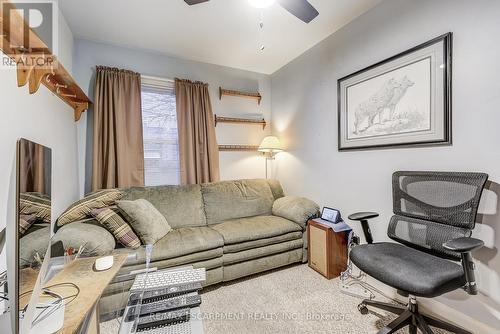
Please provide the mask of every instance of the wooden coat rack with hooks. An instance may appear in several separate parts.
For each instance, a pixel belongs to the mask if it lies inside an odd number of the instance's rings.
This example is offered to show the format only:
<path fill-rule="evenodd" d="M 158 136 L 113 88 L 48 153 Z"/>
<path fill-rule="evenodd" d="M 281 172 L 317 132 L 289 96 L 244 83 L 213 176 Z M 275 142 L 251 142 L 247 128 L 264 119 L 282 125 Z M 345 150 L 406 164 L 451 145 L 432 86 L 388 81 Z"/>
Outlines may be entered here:
<path fill-rule="evenodd" d="M 234 90 L 225 89 L 221 87 L 219 87 L 219 99 L 221 100 L 223 96 L 229 96 L 247 98 L 253 99 L 257 100 L 258 104 L 259 105 L 260 105 L 262 98 L 261 94 L 258 92 L 246 92 Z"/>
<path fill-rule="evenodd" d="M 28 85 L 30 95 L 36 93 L 42 84 L 73 108 L 75 121 L 79 120 L 82 113 L 90 107 L 91 103 L 89 99 L 55 55 L 53 55 L 47 46 L 27 24 L 19 13 L 9 9 L 15 9 L 15 5 L 7 0 L 0 0 L 0 27 L 4 27 L 0 40 L 0 50 L 11 59 L 15 63 L 17 70 L 17 81 L 19 88 Z M 29 49 L 22 47 L 13 47 L 11 46 L 24 45 L 25 32 L 29 33 Z M 5 9 L 9 10 L 9 18 L 10 24 L 6 25 L 3 24 L 4 12 Z"/>
<path fill-rule="evenodd" d="M 224 117 L 219 116 L 215 115 L 214 117 L 215 121 L 215 125 L 216 127 L 218 123 L 230 123 L 237 124 L 254 125 L 258 125 L 262 126 L 263 131 L 264 130 L 267 124 L 264 118 L 260 119 L 244 118 Z"/>

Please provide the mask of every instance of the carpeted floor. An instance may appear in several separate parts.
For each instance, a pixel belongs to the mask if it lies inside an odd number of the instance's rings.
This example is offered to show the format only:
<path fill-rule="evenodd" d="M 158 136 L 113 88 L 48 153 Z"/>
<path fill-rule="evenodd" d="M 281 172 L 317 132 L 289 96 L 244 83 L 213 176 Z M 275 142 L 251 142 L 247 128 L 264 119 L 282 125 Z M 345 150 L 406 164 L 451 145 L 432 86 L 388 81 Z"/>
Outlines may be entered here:
<path fill-rule="evenodd" d="M 295 333 L 331 333 L 376 333 L 378 328 L 383 327 L 390 318 L 382 319 L 373 314 L 362 315 L 356 310 L 360 299 L 341 293 L 339 287 L 339 279 L 327 280 L 306 265 L 299 265 L 277 270 L 217 286 L 205 288 L 202 298 L 202 310 L 205 316 L 204 327 L 206 334 L 219 334 L 236 333 L 240 334 Z"/>
<path fill-rule="evenodd" d="M 204 334 L 259 334 L 284 333 L 291 334 L 296 333 L 305 334 L 338 333 L 367 334 L 375 333 L 396 317 L 382 313 L 371 313 L 362 316 L 357 309 L 360 299 L 346 295 L 340 292 L 339 285 L 339 279 L 327 280 L 306 265 L 296 265 L 203 289 L 201 309 L 203 313 Z M 101 333 L 106 334 L 116 333 L 117 321 L 101 324 Z M 435 330 L 435 334 L 442 334 L 443 332 Z M 406 334 L 408 329 L 399 331 Z"/>

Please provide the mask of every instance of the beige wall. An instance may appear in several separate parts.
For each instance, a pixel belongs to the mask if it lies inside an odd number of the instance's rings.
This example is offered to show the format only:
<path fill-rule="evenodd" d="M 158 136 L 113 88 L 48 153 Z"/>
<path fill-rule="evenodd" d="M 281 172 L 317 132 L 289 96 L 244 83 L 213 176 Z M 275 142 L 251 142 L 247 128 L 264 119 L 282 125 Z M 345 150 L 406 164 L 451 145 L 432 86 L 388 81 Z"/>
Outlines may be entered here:
<path fill-rule="evenodd" d="M 381 217 L 371 222 L 375 240 L 387 240 L 386 232 L 388 221 L 392 213 L 391 194 L 391 173 L 396 170 L 455 170 L 488 172 L 494 184 L 484 197 L 481 210 L 484 217 L 474 233 L 485 240 L 487 247 L 475 253 L 479 269 L 478 278 L 481 294 L 471 298 L 459 290 L 437 299 L 442 303 L 496 328 L 500 328 L 500 217 L 498 199 L 500 187 L 500 110 L 500 93 L 498 79 L 500 71 L 500 48 L 496 42 L 500 33 L 500 2 L 495 0 L 468 1 L 464 0 L 386 0 L 272 75 L 272 120 L 274 133 L 281 136 L 287 147 L 287 152 L 278 155 L 275 174 L 282 182 L 287 192 L 310 197 L 321 204 L 339 208 L 345 216 L 360 210 L 380 211 Z M 454 32 L 453 85 L 453 146 L 347 152 L 337 152 L 337 79 L 438 36 L 449 31 Z M 359 224 L 351 223 L 357 233 L 362 234 Z M 467 322 L 467 317 L 461 316 L 459 320 Z"/>
<path fill-rule="evenodd" d="M 145 75 L 160 77 L 170 79 L 177 77 L 208 82 L 214 113 L 221 116 L 236 117 L 264 117 L 269 123 L 271 116 L 271 100 L 270 77 L 267 75 L 214 65 L 181 59 L 162 54 L 102 44 L 84 40 L 75 40 L 74 74 L 78 83 L 93 97 L 93 85 L 95 66 L 100 65 L 114 66 L 133 70 Z M 257 152 L 221 152 L 220 157 L 221 179 L 257 178 L 265 176 L 264 160 Z M 78 125 L 78 137 L 80 152 L 79 158 L 81 194 L 88 191 L 91 169 L 91 144 L 92 130 L 91 123 L 92 111 L 84 114 Z M 270 126 L 264 131 L 258 126 L 233 125 L 222 124 L 217 126 L 217 139 L 220 144 L 248 144 L 258 145 L 263 137 L 270 132 Z M 219 102 L 219 86 L 230 89 L 254 91 L 260 91 L 263 97 L 261 105 L 257 105 L 256 101 L 231 97 L 225 97 Z"/>
<path fill-rule="evenodd" d="M 73 118 L 73 110 L 42 85 L 36 94 L 30 95 L 27 87 L 17 88 L 17 78 L 15 69 L 0 68 L 0 112 L 2 116 L 0 123 L 0 154 L 2 158 L 0 165 L 0 230 L 8 224 L 13 224 L 13 214 L 15 210 L 16 176 L 16 143 L 19 138 L 25 138 L 52 148 L 52 201 L 53 219 L 63 211 L 69 204 L 78 199 L 78 167 L 77 162 L 78 150 L 76 138 L 77 128 Z M 59 59 L 68 70 L 72 69 L 73 36 L 62 15 L 59 16 L 58 55 Z M 6 265 L 6 251 L 0 255 L 0 272 L 4 272 Z M 4 305 L 0 304 L 0 314 Z"/>

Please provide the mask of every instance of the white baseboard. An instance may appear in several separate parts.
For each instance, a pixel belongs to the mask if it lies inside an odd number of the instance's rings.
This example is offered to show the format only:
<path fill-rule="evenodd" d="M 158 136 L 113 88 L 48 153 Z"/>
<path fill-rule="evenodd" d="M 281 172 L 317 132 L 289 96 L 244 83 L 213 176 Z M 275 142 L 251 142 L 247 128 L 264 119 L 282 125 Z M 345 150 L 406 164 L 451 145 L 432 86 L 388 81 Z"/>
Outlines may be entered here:
<path fill-rule="evenodd" d="M 417 298 L 422 311 L 428 314 L 452 323 L 474 333 L 481 334 L 500 334 L 500 329 L 495 328 L 476 319 L 445 304 L 433 299 L 421 298 Z M 403 302 L 407 301 L 404 297 L 397 294 L 396 290 L 370 277 L 367 277 L 367 282 L 382 291 L 390 297 L 392 297 Z M 473 295 L 471 298 L 475 298 Z"/>
<path fill-rule="evenodd" d="M 420 299 L 419 304 L 424 312 L 430 315 L 432 315 L 453 323 L 461 327 L 474 333 L 481 334 L 500 334 L 500 329 L 496 329 L 485 324 L 469 316 L 446 305 L 440 302 L 434 300 L 428 299 Z"/>

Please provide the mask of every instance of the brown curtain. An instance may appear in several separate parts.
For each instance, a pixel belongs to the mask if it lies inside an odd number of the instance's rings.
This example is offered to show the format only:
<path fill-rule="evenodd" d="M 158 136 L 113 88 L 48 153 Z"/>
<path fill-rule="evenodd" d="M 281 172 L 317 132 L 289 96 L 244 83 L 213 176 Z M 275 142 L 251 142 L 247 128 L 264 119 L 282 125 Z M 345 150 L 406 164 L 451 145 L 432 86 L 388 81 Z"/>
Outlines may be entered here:
<path fill-rule="evenodd" d="M 209 182 L 214 182 L 219 180 L 219 153 L 216 139 L 214 119 L 208 88 L 208 84 L 197 82 L 193 82 L 186 80 L 176 79 L 175 82 L 177 113 L 177 118 L 179 137 L 179 150 L 181 181 L 182 184 L 195 184 Z"/>
<path fill-rule="evenodd" d="M 93 159 L 92 190 L 121 187 L 140 186 L 144 185 L 144 159 L 143 134 L 141 108 L 141 83 L 140 74 L 134 72 L 112 68 L 98 66 L 96 70 L 95 88 L 94 93 L 95 97 L 93 117 Z"/>
<path fill-rule="evenodd" d="M 20 192 L 34 192 L 45 193 L 45 178 L 44 147 L 33 142 L 24 139 L 20 141 L 20 176 L 19 180 Z"/>

